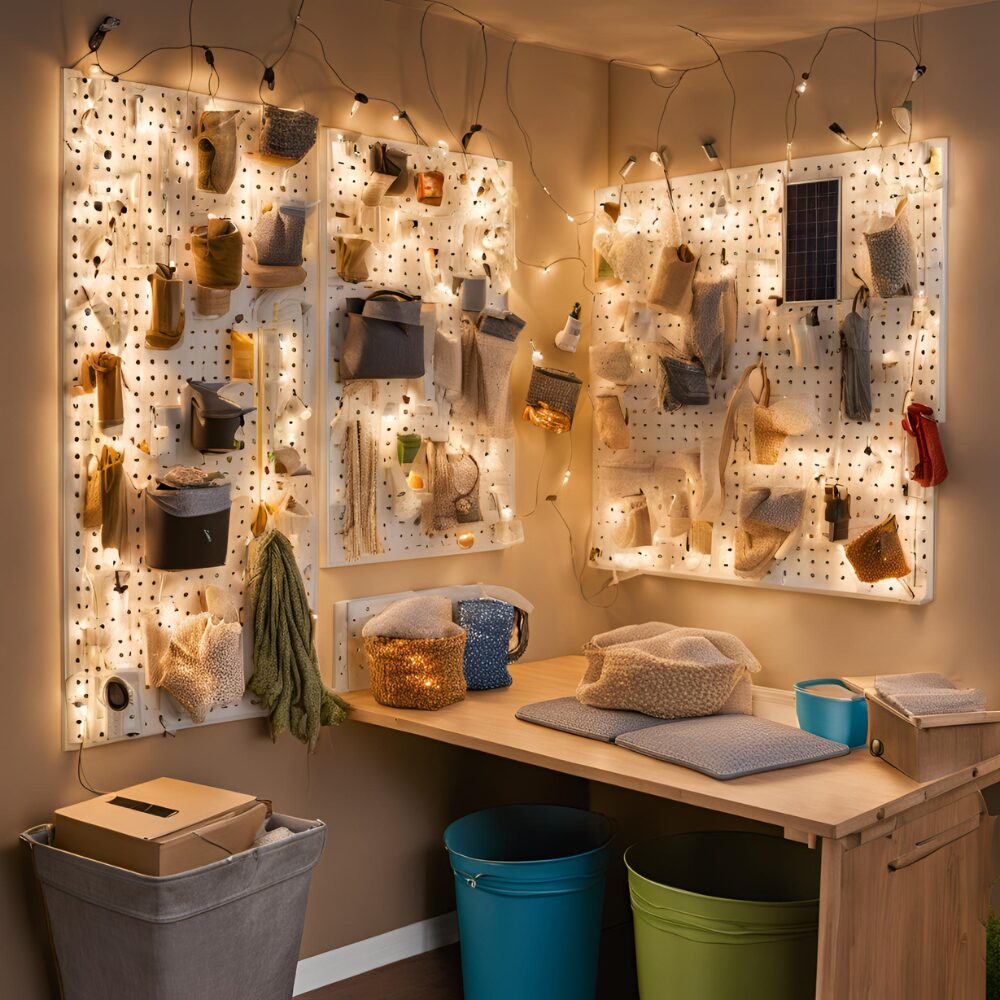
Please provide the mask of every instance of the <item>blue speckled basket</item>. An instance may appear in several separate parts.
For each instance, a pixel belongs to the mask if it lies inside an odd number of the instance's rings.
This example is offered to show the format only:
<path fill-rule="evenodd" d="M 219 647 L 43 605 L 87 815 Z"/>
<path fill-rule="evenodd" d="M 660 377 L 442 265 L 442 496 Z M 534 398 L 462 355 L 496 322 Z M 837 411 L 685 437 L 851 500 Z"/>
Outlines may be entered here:
<path fill-rule="evenodd" d="M 467 688 L 471 690 L 487 690 L 509 686 L 513 682 L 507 666 L 522 656 L 527 647 L 527 615 L 507 602 L 488 598 L 460 601 L 458 605 L 458 622 L 467 632 L 463 666 Z M 516 627 L 519 641 L 513 650 L 510 644 Z"/>

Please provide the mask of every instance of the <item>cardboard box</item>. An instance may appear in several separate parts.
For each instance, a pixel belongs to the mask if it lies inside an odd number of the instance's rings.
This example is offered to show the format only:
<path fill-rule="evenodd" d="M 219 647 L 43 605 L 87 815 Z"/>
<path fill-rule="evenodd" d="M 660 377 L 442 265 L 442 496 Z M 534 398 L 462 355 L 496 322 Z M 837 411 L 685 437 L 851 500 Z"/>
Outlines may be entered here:
<path fill-rule="evenodd" d="M 55 810 L 55 847 L 145 875 L 160 876 L 175 874 L 210 864 L 250 848 L 269 811 L 268 805 L 253 796 L 169 778 L 161 778 Z"/>

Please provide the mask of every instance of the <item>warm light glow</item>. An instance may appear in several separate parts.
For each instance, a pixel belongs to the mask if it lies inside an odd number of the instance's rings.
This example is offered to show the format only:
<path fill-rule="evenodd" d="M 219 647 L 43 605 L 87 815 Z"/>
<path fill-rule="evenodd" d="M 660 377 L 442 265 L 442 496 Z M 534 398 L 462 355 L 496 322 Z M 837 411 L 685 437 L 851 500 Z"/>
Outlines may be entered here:
<path fill-rule="evenodd" d="M 512 509 L 509 505 L 505 505 L 500 512 L 500 517 L 502 521 L 508 522 L 512 520 L 514 515 Z"/>
<path fill-rule="evenodd" d="M 571 476 L 571 472 L 567 469 L 564 473 L 563 477 L 562 482 L 564 486 L 568 484 L 570 480 Z"/>
<path fill-rule="evenodd" d="M 456 539 L 460 548 L 467 549 L 471 548 L 475 542 L 475 534 L 471 531 L 464 531 L 457 534 Z"/>
<path fill-rule="evenodd" d="M 567 213 L 566 217 L 569 222 L 572 223 L 575 221 L 573 215 L 569 213 Z"/>

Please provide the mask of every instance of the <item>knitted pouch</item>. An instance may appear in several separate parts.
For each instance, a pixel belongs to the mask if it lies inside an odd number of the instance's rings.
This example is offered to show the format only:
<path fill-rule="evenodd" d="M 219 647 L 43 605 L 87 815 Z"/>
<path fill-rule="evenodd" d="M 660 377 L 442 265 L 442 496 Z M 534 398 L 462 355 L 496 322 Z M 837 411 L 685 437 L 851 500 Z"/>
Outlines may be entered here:
<path fill-rule="evenodd" d="M 197 131 L 198 167 L 197 186 L 199 190 L 222 194 L 228 192 L 236 174 L 238 147 L 236 127 L 237 111 L 207 111 L 200 114 Z"/>
<path fill-rule="evenodd" d="M 750 671 L 759 670 L 759 663 L 739 639 L 729 634 L 691 628 L 677 628 L 667 625 L 661 633 L 628 642 L 613 643 L 604 647 L 599 657 L 588 657 L 588 667 L 577 689 L 577 698 L 584 704 L 599 708 L 636 711 L 651 716 L 667 719 L 712 715 L 724 708 L 737 684 Z"/>
<path fill-rule="evenodd" d="M 402 291 L 382 290 L 366 298 L 347 298 L 348 324 L 340 359 L 341 380 L 421 378 L 425 373 L 424 364 L 423 328 L 420 315 L 421 300 Z"/>
<path fill-rule="evenodd" d="M 663 313 L 679 316 L 687 316 L 692 312 L 693 292 L 692 283 L 699 259 L 685 243 L 679 246 L 664 246 L 660 252 L 650 285 L 647 301 L 649 306 Z"/>
<path fill-rule="evenodd" d="M 601 441 L 604 446 L 612 450 L 625 450 L 629 448 L 630 440 L 627 415 L 623 411 L 620 398 L 614 395 L 598 396 L 594 398 L 594 421 Z"/>
<path fill-rule="evenodd" d="M 626 228 L 625 220 L 621 220 L 623 228 L 617 226 L 611 231 L 601 249 L 616 278 L 642 284 L 648 274 L 648 262 L 650 243 L 637 229 Z"/>
<path fill-rule="evenodd" d="M 197 724 L 203 722 L 212 708 L 235 704 L 241 700 L 245 687 L 242 648 L 242 626 L 238 623 L 215 622 L 209 611 L 185 619 L 172 633 L 169 644 L 159 663 L 158 682 Z"/>
<path fill-rule="evenodd" d="M 650 514 L 646 497 L 642 494 L 622 498 L 616 505 L 622 507 L 623 511 L 622 519 L 613 531 L 612 539 L 617 549 L 641 548 L 652 544 L 652 532 Z"/>
<path fill-rule="evenodd" d="M 534 366 L 528 388 L 525 408 L 523 412 L 524 419 L 544 429 L 560 433 L 570 430 L 583 382 L 573 373 L 538 366 Z"/>
<path fill-rule="evenodd" d="M 337 273 L 342 281 L 350 283 L 357 283 L 366 281 L 369 277 L 369 272 L 365 259 L 371 244 L 366 238 L 350 238 L 336 237 L 336 248 Z"/>
<path fill-rule="evenodd" d="M 442 205 L 445 176 L 440 170 L 420 171 L 415 176 L 416 199 L 419 203 L 436 207 Z"/>
<path fill-rule="evenodd" d="M 883 298 L 912 295 L 916 286 L 914 278 L 915 268 L 915 253 L 913 240 L 905 214 L 907 199 L 903 198 L 899 203 L 893 218 L 877 220 L 876 228 L 864 234 L 869 254 L 873 290 L 876 295 Z"/>
<path fill-rule="evenodd" d="M 693 359 L 687 360 L 673 354 L 664 354 L 659 357 L 660 377 L 660 405 L 664 410 L 673 411 L 688 405 L 706 405 L 710 399 L 710 393 L 707 376 L 701 364 Z"/>
<path fill-rule="evenodd" d="M 463 664 L 467 690 L 486 690 L 507 687 L 513 682 L 507 666 L 521 657 L 526 650 L 528 642 L 528 617 L 525 612 L 504 601 L 487 598 L 458 601 L 458 622 L 467 632 Z M 517 636 L 516 645 L 511 646 L 515 631 Z"/>
<path fill-rule="evenodd" d="M 364 645 L 369 671 L 371 692 L 376 701 L 389 707 L 435 710 L 465 699 L 466 686 L 463 667 L 466 636 L 464 631 L 458 636 L 430 639 L 400 639 L 365 636 Z"/>
<path fill-rule="evenodd" d="M 694 280 L 693 289 L 692 320 L 689 345 L 690 352 L 703 366 L 709 383 L 713 388 L 718 377 L 725 377 L 727 361 L 735 340 L 737 321 L 737 303 L 735 282 L 731 278 L 717 279 L 705 279 Z"/>
<path fill-rule="evenodd" d="M 231 381 L 253 381 L 254 373 L 254 341 L 252 333 L 236 330 L 230 330 L 231 346 Z"/>
<path fill-rule="evenodd" d="M 254 227 L 252 235 L 256 251 L 256 263 L 267 266 L 298 267 L 302 265 L 304 232 L 307 209 L 300 205 L 271 206 L 264 211 Z"/>
<path fill-rule="evenodd" d="M 845 548 L 845 554 L 861 582 L 874 583 L 884 580 L 905 578 L 911 571 L 898 532 L 898 527 L 895 515 L 891 516 L 871 527 L 848 544 Z"/>
<path fill-rule="evenodd" d="M 480 468 L 472 455 L 464 451 L 459 454 L 448 454 L 447 459 L 449 467 L 448 476 L 451 488 L 455 520 L 458 524 L 482 522 L 480 495 Z"/>
<path fill-rule="evenodd" d="M 156 264 L 156 270 L 148 275 L 151 293 L 150 316 L 150 326 L 145 337 L 145 347 L 152 349 L 168 349 L 178 345 L 183 335 L 185 322 L 184 293 L 184 282 L 175 276 L 175 269 L 166 264 Z"/>
<path fill-rule="evenodd" d="M 460 309 L 464 312 L 472 312 L 478 314 L 485 309 L 487 298 L 487 279 L 483 276 L 469 276 L 462 279 L 460 298 Z"/>
<path fill-rule="evenodd" d="M 315 143 L 319 118 L 306 111 L 285 109 L 265 104 L 262 108 L 258 150 L 259 158 L 278 166 L 293 165 L 305 157 Z"/>
<path fill-rule="evenodd" d="M 763 404 L 755 404 L 753 408 L 753 420 L 751 438 L 751 461 L 757 464 L 772 465 L 776 464 L 784 447 L 786 437 L 792 435 L 802 435 L 812 430 L 816 423 L 816 408 L 814 399 L 806 396 L 789 396 Z"/>
<path fill-rule="evenodd" d="M 629 344 L 624 341 L 615 341 L 603 345 L 591 346 L 589 351 L 591 374 L 592 378 L 600 378 L 616 384 L 627 385 L 632 383 L 635 365 L 633 354 Z"/>

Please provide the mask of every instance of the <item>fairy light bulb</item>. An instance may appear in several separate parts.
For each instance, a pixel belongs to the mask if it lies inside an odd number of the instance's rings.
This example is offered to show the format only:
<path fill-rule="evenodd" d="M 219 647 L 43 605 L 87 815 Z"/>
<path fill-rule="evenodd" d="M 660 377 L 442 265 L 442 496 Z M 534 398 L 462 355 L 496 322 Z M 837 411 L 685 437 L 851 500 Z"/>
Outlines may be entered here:
<path fill-rule="evenodd" d="M 568 485 L 571 477 L 571 473 L 568 468 L 564 473 L 562 480 L 562 485 L 564 486 Z"/>
<path fill-rule="evenodd" d="M 448 150 L 448 145 L 445 139 L 439 139 L 437 142 L 437 146 L 443 150 Z"/>
<path fill-rule="evenodd" d="M 356 115 L 363 105 L 368 103 L 368 99 L 366 95 L 360 92 L 359 92 L 354 95 L 354 99 L 350 111 L 350 116 L 352 119 Z"/>
<path fill-rule="evenodd" d="M 540 364 L 543 360 L 543 353 L 537 349 L 533 341 L 529 341 L 532 351 L 532 355 L 531 355 L 533 364 Z"/>
<path fill-rule="evenodd" d="M 800 95 L 805 93 L 808 88 L 809 72 L 803 72 L 800 80 L 795 84 L 795 89 Z"/>
<path fill-rule="evenodd" d="M 573 215 L 569 213 L 566 213 L 566 217 L 569 222 L 572 223 L 575 221 Z"/>
<path fill-rule="evenodd" d="M 501 509 L 500 514 L 501 520 L 507 522 L 511 521 L 513 518 L 513 509 L 508 505 L 506 505 Z"/>

